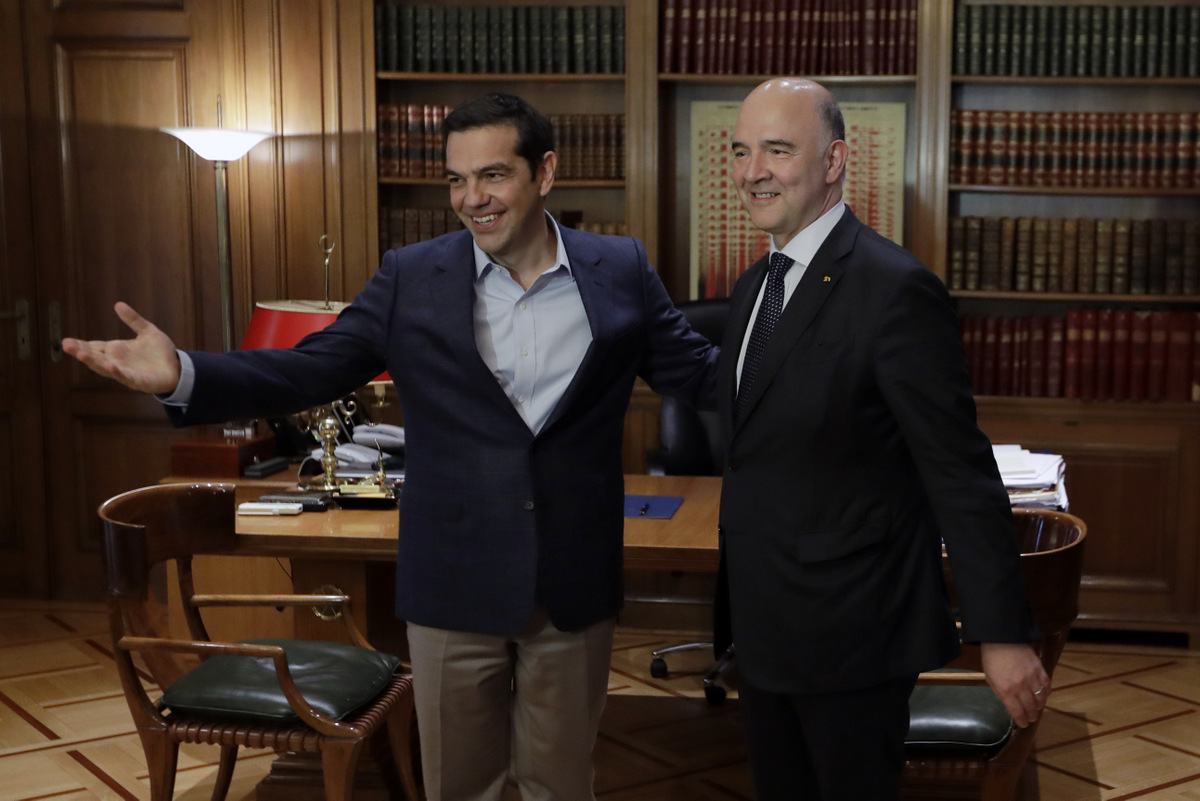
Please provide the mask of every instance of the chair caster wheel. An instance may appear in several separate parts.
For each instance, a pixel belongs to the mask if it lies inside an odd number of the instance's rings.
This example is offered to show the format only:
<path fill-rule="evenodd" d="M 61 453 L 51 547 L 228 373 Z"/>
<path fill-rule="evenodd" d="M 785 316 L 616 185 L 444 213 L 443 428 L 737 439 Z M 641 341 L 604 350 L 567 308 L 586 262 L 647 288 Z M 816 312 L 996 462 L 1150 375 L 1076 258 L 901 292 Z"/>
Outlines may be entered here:
<path fill-rule="evenodd" d="M 664 659 L 660 658 L 656 658 L 652 660 L 650 667 L 650 673 L 653 678 L 666 678 L 668 675 L 668 668 Z"/>
<path fill-rule="evenodd" d="M 726 689 L 720 686 L 714 685 L 704 687 L 705 696 L 709 705 L 716 706 L 722 705 L 726 699 Z"/>

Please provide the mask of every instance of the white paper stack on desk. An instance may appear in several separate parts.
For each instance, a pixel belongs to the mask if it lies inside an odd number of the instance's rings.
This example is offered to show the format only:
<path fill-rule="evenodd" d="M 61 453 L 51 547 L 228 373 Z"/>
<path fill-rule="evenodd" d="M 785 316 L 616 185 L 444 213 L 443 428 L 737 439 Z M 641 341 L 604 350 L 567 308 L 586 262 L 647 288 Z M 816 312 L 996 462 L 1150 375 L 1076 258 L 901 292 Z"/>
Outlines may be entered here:
<path fill-rule="evenodd" d="M 1065 487 L 1065 464 L 1062 455 L 1033 452 L 1014 444 L 992 445 L 997 465 L 1013 506 L 1052 509 L 1067 511 L 1068 503 Z"/>

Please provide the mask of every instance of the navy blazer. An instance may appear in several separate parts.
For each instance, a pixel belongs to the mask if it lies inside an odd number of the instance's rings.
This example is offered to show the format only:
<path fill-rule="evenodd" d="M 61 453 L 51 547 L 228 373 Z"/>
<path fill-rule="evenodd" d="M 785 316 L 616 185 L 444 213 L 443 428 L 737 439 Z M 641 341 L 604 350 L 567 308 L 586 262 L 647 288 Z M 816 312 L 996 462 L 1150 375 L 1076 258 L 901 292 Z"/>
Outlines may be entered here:
<path fill-rule="evenodd" d="M 195 390 L 185 413 L 173 415 L 178 424 L 291 413 L 346 395 L 386 369 L 395 382 L 406 427 L 406 478 L 400 512 L 396 612 L 400 618 L 427 626 L 509 636 L 523 631 L 537 602 L 544 604 L 556 628 L 573 631 L 614 615 L 622 603 L 623 480 L 622 447 L 624 418 L 635 377 L 640 375 L 657 391 L 694 401 L 712 392 L 717 352 L 676 311 L 639 241 L 560 229 L 593 337 L 576 375 L 538 436 L 529 429 L 480 356 L 474 336 L 475 270 L 470 233 L 457 232 L 385 254 L 381 268 L 332 325 L 290 349 L 191 354 L 196 366 Z"/>
<path fill-rule="evenodd" d="M 769 341 L 741 420 L 732 422 L 736 363 L 757 294 L 768 269 L 765 257 L 748 270 L 734 288 L 717 389 L 721 420 L 729 444 L 721 507 L 721 544 L 740 670 L 756 687 L 781 692 L 816 692 L 855 689 L 942 665 L 957 653 L 958 641 L 942 578 L 941 539 L 945 540 L 963 610 L 963 637 L 975 641 L 1029 641 L 1030 626 L 1008 500 L 986 437 L 979 429 L 957 318 L 943 283 L 911 254 L 860 223 L 848 209 L 817 252 L 783 312 Z"/>

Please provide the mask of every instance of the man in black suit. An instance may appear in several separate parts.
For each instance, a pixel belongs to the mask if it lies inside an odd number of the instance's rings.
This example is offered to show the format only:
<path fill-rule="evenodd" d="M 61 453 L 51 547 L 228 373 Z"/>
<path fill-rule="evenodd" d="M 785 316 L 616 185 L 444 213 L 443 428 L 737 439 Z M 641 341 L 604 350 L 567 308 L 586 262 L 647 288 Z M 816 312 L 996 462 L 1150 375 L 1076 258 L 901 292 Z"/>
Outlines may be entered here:
<path fill-rule="evenodd" d="M 379 271 L 332 325 L 289 349 L 227 353 L 178 352 L 167 336 L 123 303 L 116 310 L 138 338 L 98 343 L 64 339 L 63 349 L 96 371 L 144 392 L 173 393 L 171 419 L 180 425 L 293 412 L 342 397 L 386 369 L 394 379 L 406 425 L 406 476 L 397 565 L 396 615 L 407 622 L 425 787 L 428 801 L 499 801 L 511 774 L 526 801 L 592 801 L 591 755 L 606 694 L 614 623 L 622 599 L 623 495 L 622 426 L 636 375 L 659 391 L 693 400 L 711 396 L 716 353 L 673 306 L 639 241 L 560 228 L 544 209 L 557 167 L 550 121 L 515 95 L 489 95 L 463 104 L 447 117 L 446 164 L 451 204 L 467 229 L 386 253 Z"/>
<path fill-rule="evenodd" d="M 780 77 L 756 87 L 743 102 L 732 142 L 733 181 L 755 225 L 772 235 L 771 253 L 747 270 L 732 292 L 730 320 L 718 368 L 718 399 L 728 450 L 720 513 L 723 586 L 738 654 L 741 702 L 758 799 L 864 801 L 897 798 L 908 719 L 907 700 L 919 672 L 946 664 L 960 648 L 941 573 L 941 543 L 945 541 L 961 599 L 963 639 L 983 643 L 984 669 L 994 690 L 1022 727 L 1038 717 L 1049 691 L 1048 678 L 1034 653 L 1009 504 L 986 436 L 979 430 L 956 316 L 942 282 L 907 252 L 859 222 L 840 199 L 848 151 L 841 112 L 829 92 L 812 81 Z"/>

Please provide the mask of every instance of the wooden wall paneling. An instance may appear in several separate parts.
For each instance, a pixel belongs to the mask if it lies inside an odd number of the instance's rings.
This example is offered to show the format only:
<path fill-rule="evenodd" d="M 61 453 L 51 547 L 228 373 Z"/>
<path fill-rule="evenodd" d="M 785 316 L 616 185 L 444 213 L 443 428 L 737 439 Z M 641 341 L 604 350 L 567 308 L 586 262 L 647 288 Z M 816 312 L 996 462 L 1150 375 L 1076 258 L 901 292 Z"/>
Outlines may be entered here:
<path fill-rule="evenodd" d="M 24 66 L 25 48 L 20 36 L 22 26 L 19 0 L 0 0 L 0 596 L 41 597 L 49 591 L 49 565 L 45 531 L 45 489 L 39 478 L 43 473 L 41 367 L 39 353 L 45 339 L 39 336 L 40 324 L 30 203 L 31 183 Z M 15 313 L 22 302 L 26 311 L 23 342 L 22 322 Z"/>
<path fill-rule="evenodd" d="M 657 3 L 626 2 L 626 194 L 627 228 L 629 235 L 641 239 L 651 262 L 655 265 L 673 297 L 683 299 L 676 291 L 678 282 L 674 265 L 662 265 L 659 244 L 659 186 L 663 180 L 658 154 L 659 142 L 658 56 L 657 52 L 658 20 Z M 684 270 L 683 285 L 688 280 Z"/>
<path fill-rule="evenodd" d="M 906 246 L 928 267 L 944 279 L 947 235 L 949 126 L 951 96 L 949 79 L 954 6 L 953 0 L 922 2 L 919 7 L 917 54 L 915 125 L 917 140 L 917 171 L 914 196 L 906 199 Z"/>

